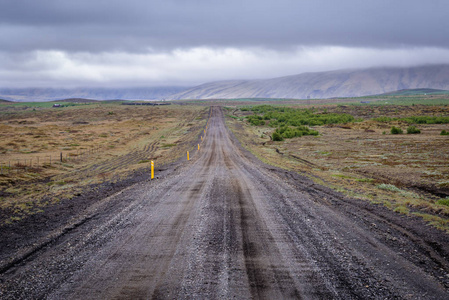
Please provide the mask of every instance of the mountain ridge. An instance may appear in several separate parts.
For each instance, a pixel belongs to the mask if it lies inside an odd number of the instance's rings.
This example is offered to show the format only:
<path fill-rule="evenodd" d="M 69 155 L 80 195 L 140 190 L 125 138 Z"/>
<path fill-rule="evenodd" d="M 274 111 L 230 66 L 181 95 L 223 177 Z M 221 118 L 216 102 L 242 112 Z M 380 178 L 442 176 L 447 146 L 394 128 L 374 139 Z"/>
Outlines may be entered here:
<path fill-rule="evenodd" d="M 255 98 L 286 98 L 299 99 L 345 97 L 356 97 L 381 94 L 405 89 L 426 88 L 449 90 L 449 65 L 427 65 L 423 66 L 402 68 L 403 67 L 382 67 L 362 69 L 349 69 L 320 72 L 310 72 L 268 79 L 250 80 L 231 80 L 206 83 L 176 94 L 169 98 L 176 100 L 183 99 L 208 99 Z"/>
<path fill-rule="evenodd" d="M 248 80 L 229 80 L 210 82 L 189 88 L 176 86 L 129 88 L 80 88 L 74 89 L 32 88 L 16 89 L 0 88 L 0 98 L 11 101 L 52 101 L 73 98 L 81 98 L 97 100 L 109 100 L 113 99 L 130 100 L 150 100 L 215 99 L 260 98 L 303 99 L 349 97 L 359 97 L 371 95 L 379 95 L 409 89 L 428 89 L 449 90 L 449 64 L 410 67 L 382 67 L 359 69 L 347 69 L 322 72 L 308 72 L 299 74 L 266 79 Z"/>

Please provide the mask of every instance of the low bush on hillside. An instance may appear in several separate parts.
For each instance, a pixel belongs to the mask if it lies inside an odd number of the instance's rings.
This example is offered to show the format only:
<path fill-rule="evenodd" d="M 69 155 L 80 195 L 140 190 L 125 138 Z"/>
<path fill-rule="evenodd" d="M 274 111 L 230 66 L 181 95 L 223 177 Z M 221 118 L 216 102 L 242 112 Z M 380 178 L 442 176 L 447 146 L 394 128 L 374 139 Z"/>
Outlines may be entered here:
<path fill-rule="evenodd" d="M 419 134 L 421 133 L 420 129 L 419 129 L 414 126 L 409 126 L 407 129 L 407 134 Z"/>
<path fill-rule="evenodd" d="M 392 126 L 391 131 L 390 129 L 391 134 L 403 134 L 403 130 L 394 126 Z"/>
<path fill-rule="evenodd" d="M 442 130 L 440 134 L 441 135 L 449 135 L 449 132 L 445 130 Z"/>

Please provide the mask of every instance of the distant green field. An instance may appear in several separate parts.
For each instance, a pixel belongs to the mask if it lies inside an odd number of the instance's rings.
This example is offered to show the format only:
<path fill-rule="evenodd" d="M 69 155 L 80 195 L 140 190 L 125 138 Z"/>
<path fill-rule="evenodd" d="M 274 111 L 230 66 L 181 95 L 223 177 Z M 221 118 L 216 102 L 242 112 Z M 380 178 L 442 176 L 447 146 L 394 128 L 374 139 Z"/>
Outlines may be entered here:
<path fill-rule="evenodd" d="M 378 105 L 389 105 L 387 104 L 394 105 L 449 105 L 449 97 L 421 97 L 417 96 L 399 97 L 395 97 L 389 96 L 391 97 L 385 97 L 385 99 L 378 99 L 381 101 L 376 101 L 371 104 Z"/>
<path fill-rule="evenodd" d="M 449 91 L 448 90 L 444 90 L 434 89 L 422 88 L 424 89 L 411 89 L 401 90 L 389 93 L 386 93 L 379 96 L 401 96 L 422 95 L 449 95 Z"/>
<path fill-rule="evenodd" d="M 53 107 L 54 103 L 55 104 L 59 102 L 1 102 L 2 106 L 20 107 L 39 108 L 46 108 Z M 92 105 L 92 103 L 79 103 L 65 102 L 61 102 L 60 104 L 65 107 L 76 106 L 88 105 Z"/>

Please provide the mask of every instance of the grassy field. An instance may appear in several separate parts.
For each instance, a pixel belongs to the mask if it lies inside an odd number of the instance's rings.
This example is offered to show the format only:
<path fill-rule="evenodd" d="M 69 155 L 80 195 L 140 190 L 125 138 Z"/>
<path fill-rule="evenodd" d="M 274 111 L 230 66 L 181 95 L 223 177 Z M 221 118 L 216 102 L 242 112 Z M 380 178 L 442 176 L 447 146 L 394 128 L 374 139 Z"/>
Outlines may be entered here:
<path fill-rule="evenodd" d="M 64 107 L 52 108 L 53 103 L 0 103 L 0 210 L 11 217 L 0 222 L 10 222 L 20 219 L 28 214 L 43 211 L 46 206 L 82 193 L 85 187 L 107 181 L 115 182 L 127 177 L 139 169 L 148 168 L 151 160 L 158 166 L 174 161 L 184 155 L 187 150 L 193 150 L 195 141 L 205 125 L 208 109 L 204 107 L 171 105 L 167 106 L 125 106 L 118 102 L 97 102 L 93 103 L 64 103 Z"/>
<path fill-rule="evenodd" d="M 449 136 L 440 135 L 442 130 L 449 131 L 449 124 L 414 124 L 409 121 L 416 116 L 427 116 L 429 120 L 449 116 L 449 105 L 428 105 L 425 99 L 421 99 L 420 104 L 408 105 L 381 105 L 377 104 L 355 105 L 315 105 L 313 113 L 317 115 L 351 115 L 357 122 L 325 124 L 320 126 L 310 126 L 320 134 L 316 136 L 306 135 L 299 137 L 286 138 L 282 141 L 273 141 L 273 134 L 278 130 L 279 120 L 259 111 L 254 112 L 246 107 L 243 111 L 241 106 L 228 106 L 227 123 L 244 146 L 265 162 L 308 175 L 318 183 L 326 185 L 349 196 L 384 205 L 401 214 L 420 216 L 434 226 L 449 232 Z M 406 134 L 408 127 L 414 125 L 420 130 L 420 134 Z M 402 129 L 405 134 L 390 134 L 392 125 Z M 260 123 L 254 122 L 254 113 L 258 114 L 264 121 Z M 287 118 L 283 124 L 293 128 L 296 123 L 289 122 Z M 383 122 L 374 120 L 379 117 L 388 117 Z M 305 106 L 292 105 L 301 108 Z"/>

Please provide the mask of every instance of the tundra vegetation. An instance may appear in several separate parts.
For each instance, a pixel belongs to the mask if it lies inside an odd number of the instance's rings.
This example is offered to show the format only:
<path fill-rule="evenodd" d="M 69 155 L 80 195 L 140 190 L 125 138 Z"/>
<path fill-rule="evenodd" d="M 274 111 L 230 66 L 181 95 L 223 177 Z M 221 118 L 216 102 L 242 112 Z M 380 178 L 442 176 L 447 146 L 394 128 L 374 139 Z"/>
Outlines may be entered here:
<path fill-rule="evenodd" d="M 102 183 L 114 184 L 147 170 L 152 159 L 157 167 L 174 161 L 185 155 L 185 151 L 194 149 L 195 143 L 206 121 L 208 109 L 204 107 L 172 105 L 168 106 L 136 106 L 120 105 L 122 102 L 95 102 L 73 103 L 62 102 L 61 107 L 52 107 L 54 103 L 17 103 L 5 102 L 0 104 L 0 224 L 16 221 L 28 215 L 41 212 L 48 206 L 97 188 Z"/>
<path fill-rule="evenodd" d="M 297 109 L 286 107 L 278 107 L 267 105 L 259 105 L 261 106 L 247 107 L 243 107 L 241 111 L 251 111 L 255 113 L 246 117 L 249 123 L 256 126 L 267 125 L 276 129 L 271 136 L 274 141 L 280 141 L 286 138 L 291 138 L 309 135 L 315 136 L 319 135 L 318 131 L 309 128 L 308 126 L 320 126 L 330 124 L 341 124 L 358 121 L 352 116 L 348 114 L 328 113 L 326 110 L 315 114 L 315 109 Z"/>
<path fill-rule="evenodd" d="M 446 134 L 449 130 L 449 99 L 420 98 L 415 96 L 398 100 L 399 104 L 376 102 L 368 104 L 352 103 L 320 105 L 312 101 L 306 101 L 281 105 L 228 106 L 229 116 L 227 120 L 229 126 L 245 147 L 265 162 L 309 176 L 315 182 L 326 185 L 349 196 L 371 202 L 376 205 L 383 205 L 400 214 L 422 218 L 434 226 L 449 232 L 449 164 L 449 138 Z M 305 126 L 314 134 L 295 133 Z M 408 134 L 398 134 L 406 130 Z"/>

